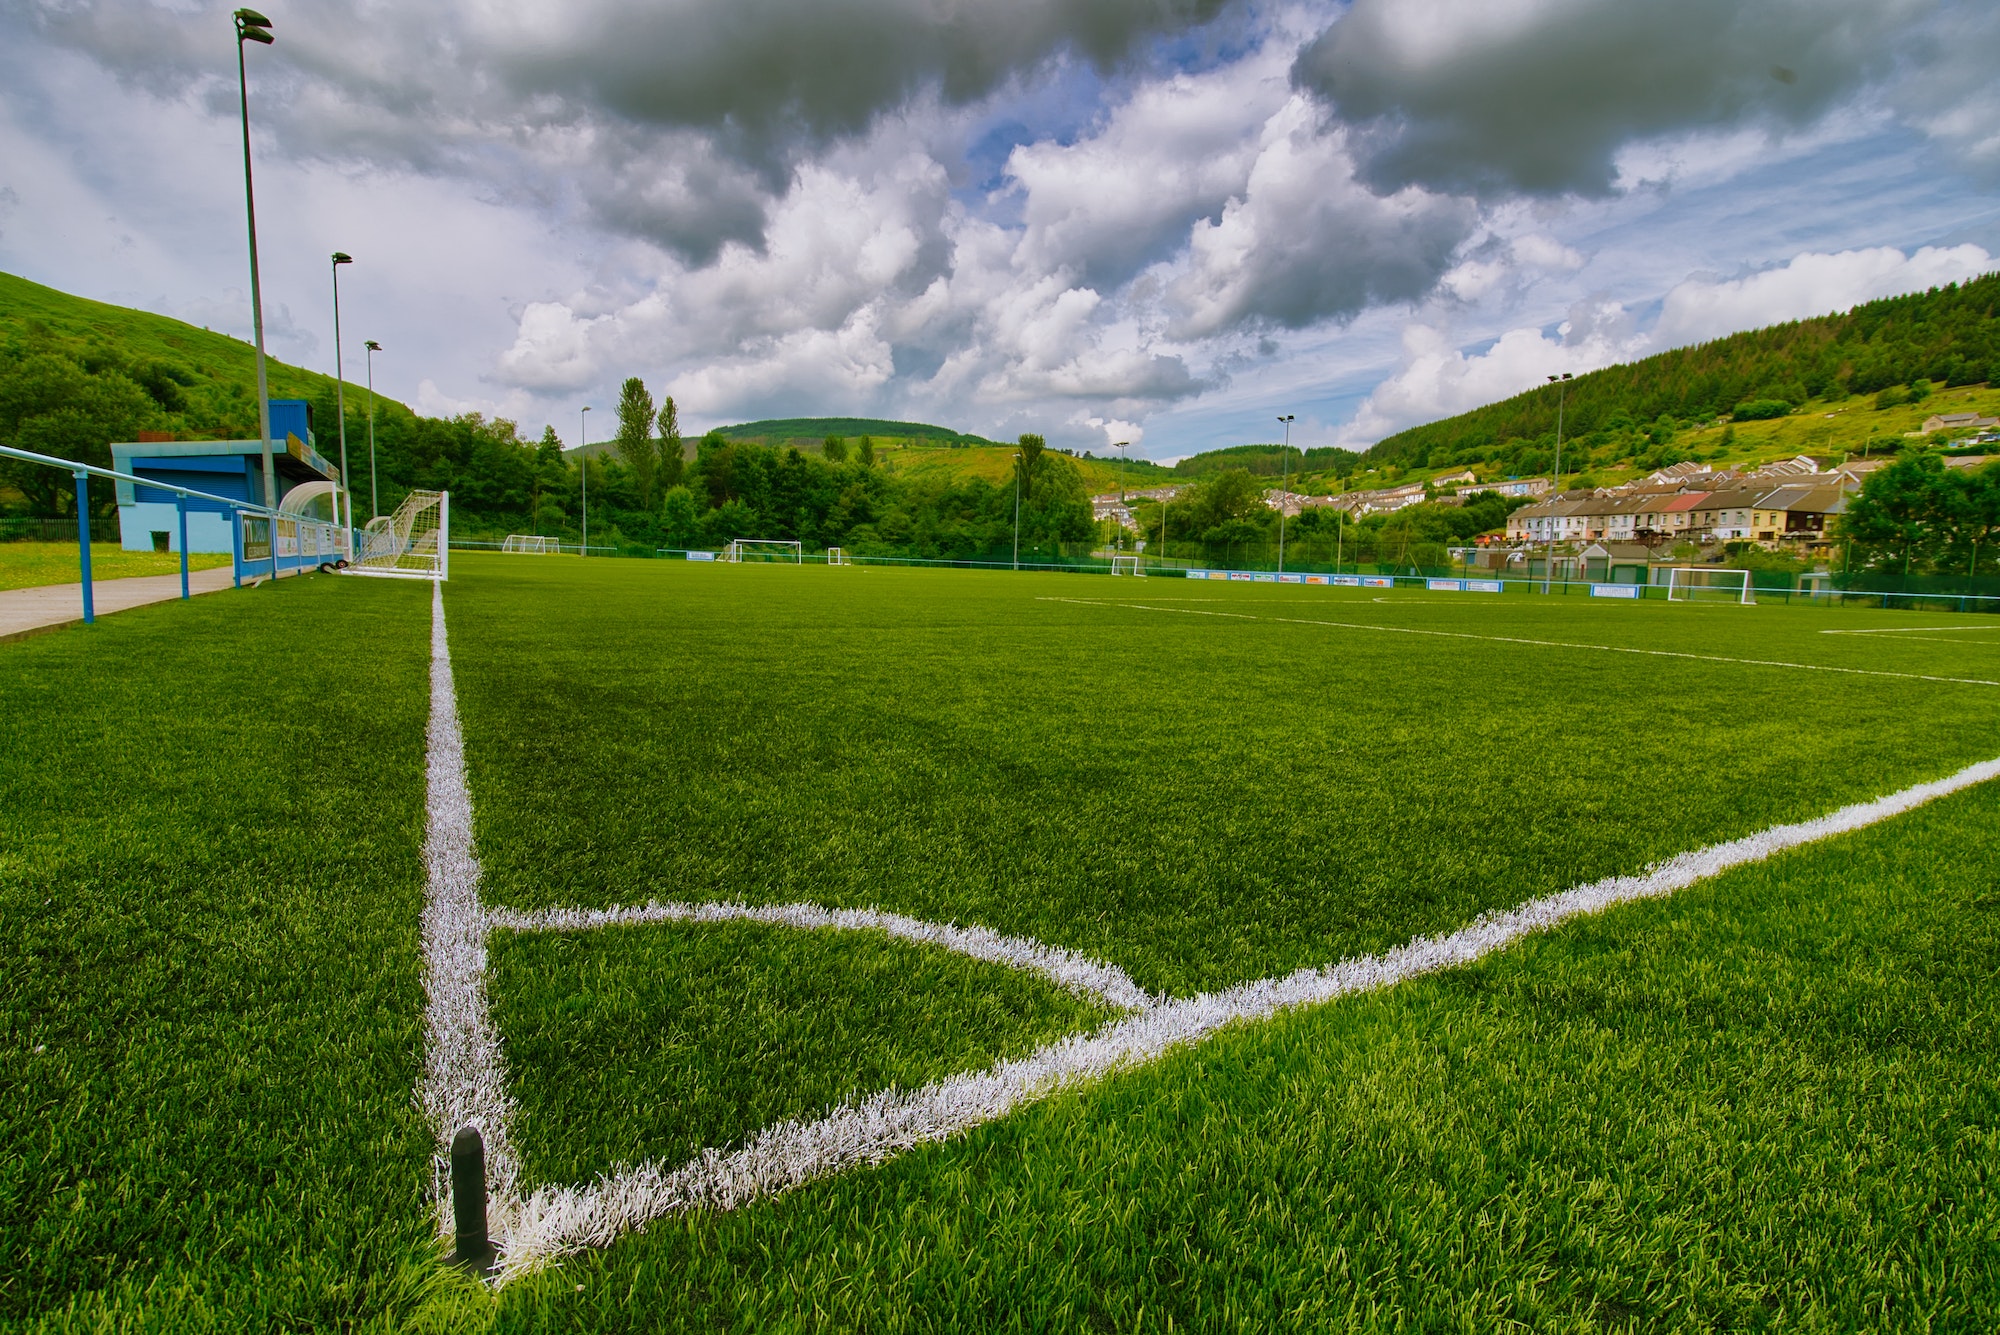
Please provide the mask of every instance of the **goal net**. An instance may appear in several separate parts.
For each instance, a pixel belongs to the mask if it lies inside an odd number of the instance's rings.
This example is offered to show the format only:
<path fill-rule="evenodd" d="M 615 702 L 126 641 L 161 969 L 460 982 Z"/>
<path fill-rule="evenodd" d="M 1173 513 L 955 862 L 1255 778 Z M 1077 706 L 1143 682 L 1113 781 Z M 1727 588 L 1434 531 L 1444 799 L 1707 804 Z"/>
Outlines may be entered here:
<path fill-rule="evenodd" d="M 1125 574 L 1143 577 L 1146 573 L 1137 554 L 1114 554 L 1111 558 L 1110 574 L 1114 576 Z"/>
<path fill-rule="evenodd" d="M 1675 568 L 1669 571 L 1667 594 L 1669 601 L 1729 602 L 1750 605 L 1755 604 L 1750 571 L 1707 568 Z"/>
<path fill-rule="evenodd" d="M 443 580 L 448 578 L 448 492 L 412 491 L 392 515 L 371 519 L 363 532 L 359 554 L 349 571 L 358 574 Z"/>
<path fill-rule="evenodd" d="M 501 549 L 502 553 L 539 554 L 560 554 L 560 542 L 558 538 L 533 535 L 510 534 L 505 537 Z"/>
<path fill-rule="evenodd" d="M 826 564 L 830 566 L 849 566 L 853 563 L 841 547 L 829 547 L 826 551 L 825 558 Z"/>
<path fill-rule="evenodd" d="M 803 563 L 803 543 L 793 540 L 761 540 L 737 539 L 728 543 L 718 558 L 723 561 L 738 563 L 749 562 L 778 562 Z"/>

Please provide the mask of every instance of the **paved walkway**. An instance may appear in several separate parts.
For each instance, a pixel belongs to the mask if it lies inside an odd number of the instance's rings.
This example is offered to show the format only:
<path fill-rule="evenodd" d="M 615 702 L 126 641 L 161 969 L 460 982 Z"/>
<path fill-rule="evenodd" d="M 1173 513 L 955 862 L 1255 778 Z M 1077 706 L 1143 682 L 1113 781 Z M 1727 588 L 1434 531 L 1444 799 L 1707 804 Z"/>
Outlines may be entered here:
<path fill-rule="evenodd" d="M 81 582 L 0 591 L 0 641 L 20 638 L 82 622 Z M 180 597 L 180 575 L 176 574 L 93 581 L 94 609 L 96 616 Z M 232 573 L 229 566 L 190 572 L 190 593 L 198 595 L 232 587 Z"/>

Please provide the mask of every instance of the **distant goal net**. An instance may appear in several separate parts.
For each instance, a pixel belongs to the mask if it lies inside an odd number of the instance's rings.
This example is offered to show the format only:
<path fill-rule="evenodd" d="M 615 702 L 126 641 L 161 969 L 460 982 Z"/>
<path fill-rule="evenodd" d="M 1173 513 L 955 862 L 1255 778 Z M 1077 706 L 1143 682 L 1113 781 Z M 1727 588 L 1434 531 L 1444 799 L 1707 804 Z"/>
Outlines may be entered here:
<path fill-rule="evenodd" d="M 728 543 L 717 559 L 734 563 L 778 562 L 803 564 L 803 543 L 792 540 L 761 540 L 737 539 Z"/>
<path fill-rule="evenodd" d="M 1706 568 L 1673 568 L 1669 573 L 1667 596 L 1669 601 L 1696 602 L 1725 602 L 1752 606 L 1755 602 L 1750 571 Z"/>
<path fill-rule="evenodd" d="M 560 539 L 535 535 L 510 534 L 505 537 L 501 549 L 502 553 L 533 554 L 560 554 L 561 548 Z"/>
<path fill-rule="evenodd" d="M 1144 577 L 1146 573 L 1138 555 L 1134 554 L 1114 554 L 1111 558 L 1110 575 L 1117 576 L 1123 574 Z"/>
<path fill-rule="evenodd" d="M 448 492 L 412 491 L 392 515 L 371 519 L 363 532 L 358 557 L 348 569 L 354 574 L 442 580 L 448 578 Z"/>
<path fill-rule="evenodd" d="M 828 566 L 851 566 L 852 562 L 842 547 L 829 547 L 825 554 L 825 561 Z"/>

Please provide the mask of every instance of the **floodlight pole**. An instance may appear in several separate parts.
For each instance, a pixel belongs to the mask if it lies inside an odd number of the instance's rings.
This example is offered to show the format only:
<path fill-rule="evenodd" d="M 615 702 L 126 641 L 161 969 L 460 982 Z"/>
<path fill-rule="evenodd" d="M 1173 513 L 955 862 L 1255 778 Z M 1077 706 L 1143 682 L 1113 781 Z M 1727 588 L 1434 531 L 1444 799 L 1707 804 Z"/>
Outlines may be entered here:
<path fill-rule="evenodd" d="M 243 47 L 245 40 L 272 45 L 271 20 L 248 8 L 234 11 L 233 22 L 238 44 L 240 101 L 250 266 L 262 474 L 266 506 L 275 510 L 278 504 L 272 442 L 255 213 L 251 147 L 247 106 L 247 77 Z"/>
<path fill-rule="evenodd" d="M 1277 418 L 1284 425 L 1284 441 L 1282 449 L 1282 472 L 1280 506 L 1280 537 L 1278 553 L 1278 574 L 1284 574 L 1284 561 L 1288 492 L 1289 466 L 1289 429 L 1296 415 L 1288 414 Z"/>
<path fill-rule="evenodd" d="M 1563 434 L 1563 421 L 1567 384 L 1572 378 L 1572 373 L 1561 373 L 1560 376 L 1552 374 L 1546 378 L 1559 386 L 1558 430 L 1556 440 L 1552 503 L 1559 504 L 1562 491 L 1560 483 Z M 1548 555 L 1545 564 L 1545 596 L 1552 591 L 1552 576 L 1557 515 L 1553 512 L 1547 517 L 1550 528 L 1550 539 Z"/>
<path fill-rule="evenodd" d="M 1013 559 L 1012 565 L 1014 571 L 1019 572 L 1020 502 L 1020 494 L 1021 474 L 1023 466 L 1022 456 L 1018 453 L 1013 457 L 1015 465 Z"/>
<path fill-rule="evenodd" d="M 346 499 L 346 521 L 343 527 L 350 556 L 352 545 L 352 507 L 351 496 L 348 492 L 348 465 L 345 430 L 344 397 L 344 365 L 342 357 L 340 325 L 338 276 L 341 265 L 353 263 L 350 255 L 336 251 L 331 257 L 336 354 L 336 410 L 339 428 L 340 466 L 340 492 Z M 340 497 L 336 497 L 335 522 L 340 523 Z"/>
<path fill-rule="evenodd" d="M 1131 442 L 1116 442 L 1111 447 L 1120 452 L 1119 480 L 1120 484 L 1120 506 L 1125 508 L 1128 504 L 1125 468 L 1126 452 Z"/>
<path fill-rule="evenodd" d="M 587 453 L 587 413 L 593 409 L 587 404 L 580 411 L 580 424 L 579 468 L 581 484 L 582 540 L 580 555 L 587 557 L 588 551 Z"/>
<path fill-rule="evenodd" d="M 372 384 L 372 354 L 382 349 L 375 340 L 366 340 L 365 344 L 368 372 L 368 434 L 371 481 L 371 519 L 379 516 L 379 498 L 377 488 L 375 443 L 375 408 Z"/>

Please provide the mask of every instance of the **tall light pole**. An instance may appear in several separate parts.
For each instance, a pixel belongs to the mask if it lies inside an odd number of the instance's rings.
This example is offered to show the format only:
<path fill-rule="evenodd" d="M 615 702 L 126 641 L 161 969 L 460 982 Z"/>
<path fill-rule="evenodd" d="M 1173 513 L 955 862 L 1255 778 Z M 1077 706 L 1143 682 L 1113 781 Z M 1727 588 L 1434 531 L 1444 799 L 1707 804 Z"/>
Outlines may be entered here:
<path fill-rule="evenodd" d="M 1130 441 L 1112 443 L 1112 448 L 1120 452 L 1119 480 L 1120 484 L 1120 507 L 1127 506 L 1127 494 L 1125 464 L 1126 457 L 1125 452 L 1129 448 Z"/>
<path fill-rule="evenodd" d="M 278 503 L 272 446 L 255 214 L 251 150 L 247 108 L 247 81 L 243 43 L 249 41 L 272 45 L 271 20 L 246 7 L 233 12 L 233 20 L 239 55 L 239 85 L 250 263 L 262 471 L 265 506 L 275 509 Z"/>
<path fill-rule="evenodd" d="M 580 422 L 579 468 L 581 483 L 582 539 L 580 555 L 587 557 L 588 551 L 587 455 L 587 413 L 593 409 L 587 404 L 580 411 Z"/>
<path fill-rule="evenodd" d="M 339 426 L 340 464 L 340 490 L 346 498 L 346 522 L 344 526 L 351 536 L 352 524 L 352 499 L 349 491 L 344 408 L 344 367 L 342 356 L 340 324 L 338 275 L 340 266 L 352 263 L 352 258 L 347 253 L 335 251 L 331 257 L 336 353 L 336 410 Z M 335 519 L 339 522 L 339 508 L 337 503 Z"/>
<path fill-rule="evenodd" d="M 1277 418 L 1284 425 L 1284 440 L 1282 456 L 1283 473 L 1281 482 L 1280 513 L 1280 538 L 1278 554 L 1278 574 L 1284 573 L 1284 560 L 1286 525 L 1286 507 L 1288 500 L 1289 456 L 1289 427 L 1295 419 L 1295 415 L 1288 414 Z"/>
<path fill-rule="evenodd" d="M 1015 467 L 1013 557 L 1013 570 L 1019 572 L 1020 496 L 1021 474 L 1023 470 L 1022 456 L 1018 452 L 1013 456 Z"/>
<path fill-rule="evenodd" d="M 1561 457 L 1563 438 L 1563 421 L 1567 383 L 1573 378 L 1571 373 L 1551 374 L 1546 378 L 1559 386 L 1558 430 L 1556 440 L 1552 503 L 1560 504 L 1561 490 Z M 1550 526 L 1550 545 L 1545 567 L 1545 594 L 1551 591 L 1554 548 L 1556 538 L 1555 527 L 1558 516 L 1552 512 L 1548 518 Z"/>
<path fill-rule="evenodd" d="M 378 342 L 369 339 L 365 344 L 367 361 L 369 406 L 368 411 L 368 433 L 371 481 L 371 519 L 379 516 L 379 501 L 377 487 L 374 425 L 375 419 L 374 397 L 372 387 L 372 354 L 382 350 Z"/>

